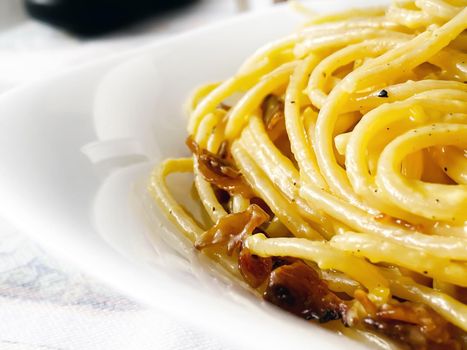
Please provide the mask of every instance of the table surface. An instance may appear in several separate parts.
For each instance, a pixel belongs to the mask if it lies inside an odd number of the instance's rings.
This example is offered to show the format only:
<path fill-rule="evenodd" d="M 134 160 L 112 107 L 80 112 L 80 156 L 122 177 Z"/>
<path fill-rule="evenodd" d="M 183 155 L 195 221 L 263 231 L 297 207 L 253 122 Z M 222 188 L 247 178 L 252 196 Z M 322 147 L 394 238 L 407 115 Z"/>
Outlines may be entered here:
<path fill-rule="evenodd" d="M 8 350 L 34 350 L 143 349 L 234 349 L 227 341 L 202 331 L 155 309 L 151 309 L 115 292 L 72 267 L 49 255 L 30 239 L 0 218 L 0 348 Z M 29 19 L 22 12 L 20 0 L 2 0 L 0 4 L 0 94 L 11 89 L 60 71 L 122 49 L 127 49 L 238 14 L 240 3 L 233 0 L 204 0 L 193 6 L 154 22 L 149 21 L 142 25 L 99 40 L 78 40 L 60 31 Z M 249 8 L 254 9 L 270 6 L 272 0 L 249 0 Z"/>

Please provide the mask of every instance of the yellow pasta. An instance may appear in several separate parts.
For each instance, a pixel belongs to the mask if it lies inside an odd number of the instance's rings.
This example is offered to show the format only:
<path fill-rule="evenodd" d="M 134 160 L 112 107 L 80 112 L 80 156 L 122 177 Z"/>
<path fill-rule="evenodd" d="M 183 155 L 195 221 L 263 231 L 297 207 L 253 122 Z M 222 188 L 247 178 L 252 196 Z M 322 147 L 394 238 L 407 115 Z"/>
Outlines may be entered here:
<path fill-rule="evenodd" d="M 350 337 L 393 348 L 386 335 L 413 349 L 461 349 L 467 347 L 467 117 L 467 0 L 394 0 L 390 7 L 349 10 L 334 14 L 318 15 L 298 4 L 294 6 L 307 17 L 297 31 L 259 49 L 228 80 L 204 85 L 195 91 L 187 104 L 189 145 L 194 158 L 169 159 L 155 169 L 149 185 L 150 192 L 165 214 L 197 248 L 222 265 L 236 277 L 241 277 L 269 301 L 306 319 L 318 319 L 322 322 L 338 319 L 351 329 L 337 328 Z M 199 203 L 211 222 L 204 228 L 173 197 L 166 183 L 166 177 L 175 172 L 192 172 Z"/>
<path fill-rule="evenodd" d="M 374 263 L 384 262 L 392 264 L 397 264 L 403 267 L 424 275 L 457 285 L 467 287 L 467 264 L 452 261 L 448 259 L 431 256 L 425 252 L 408 248 L 404 246 L 389 242 L 382 242 L 377 236 L 366 234 L 357 234 L 348 232 L 344 235 L 335 236 L 331 241 L 331 246 L 341 250 L 351 252 L 356 256 L 365 257 Z M 403 261 L 397 256 L 401 253 L 404 257 Z"/>
<path fill-rule="evenodd" d="M 267 239 L 263 234 L 257 234 L 247 239 L 246 246 L 260 256 L 290 256 L 297 257 L 316 262 L 320 268 L 327 270 L 332 269 L 340 271 L 367 287 L 370 291 L 375 290 L 380 290 L 388 287 L 388 282 L 378 271 L 375 267 L 370 264 L 363 259 L 356 258 L 345 252 L 334 248 L 326 243 L 297 238 L 293 239 L 289 238 L 273 238 Z M 359 273 L 363 268 L 366 272 L 366 274 Z"/>

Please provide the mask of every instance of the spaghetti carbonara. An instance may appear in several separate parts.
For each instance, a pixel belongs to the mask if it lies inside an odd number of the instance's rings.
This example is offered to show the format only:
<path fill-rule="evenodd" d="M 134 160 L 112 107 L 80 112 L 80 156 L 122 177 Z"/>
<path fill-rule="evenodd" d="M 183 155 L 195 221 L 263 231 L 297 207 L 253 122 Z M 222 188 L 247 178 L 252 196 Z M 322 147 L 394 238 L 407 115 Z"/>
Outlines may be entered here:
<path fill-rule="evenodd" d="M 149 187 L 154 199 L 197 249 L 246 282 L 268 301 L 303 318 L 332 324 L 334 328 L 352 337 L 369 340 L 377 338 L 388 347 L 395 343 L 413 349 L 461 349 L 467 346 L 467 9 L 467 0 L 396 0 L 387 8 L 358 9 L 329 15 L 316 15 L 306 12 L 306 24 L 297 32 L 262 47 L 247 60 L 230 79 L 198 87 L 188 102 L 189 123 L 187 145 L 193 156 L 179 159 L 168 159 L 154 170 Z M 166 177 L 175 172 L 193 172 L 197 196 L 209 218 L 203 225 L 174 199 L 166 182 Z"/>

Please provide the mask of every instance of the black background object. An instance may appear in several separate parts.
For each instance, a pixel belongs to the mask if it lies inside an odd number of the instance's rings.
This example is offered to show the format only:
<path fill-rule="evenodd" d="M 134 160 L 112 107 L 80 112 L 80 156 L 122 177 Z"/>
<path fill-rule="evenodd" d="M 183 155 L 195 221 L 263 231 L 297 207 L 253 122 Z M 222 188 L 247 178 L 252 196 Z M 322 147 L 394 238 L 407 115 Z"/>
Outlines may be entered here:
<path fill-rule="evenodd" d="M 25 6 L 28 13 L 33 17 L 39 20 L 64 29 L 79 36 L 95 36 L 108 33 L 114 30 L 127 26 L 156 15 L 160 15 L 170 10 L 195 2 L 197 0 L 25 0 Z"/>

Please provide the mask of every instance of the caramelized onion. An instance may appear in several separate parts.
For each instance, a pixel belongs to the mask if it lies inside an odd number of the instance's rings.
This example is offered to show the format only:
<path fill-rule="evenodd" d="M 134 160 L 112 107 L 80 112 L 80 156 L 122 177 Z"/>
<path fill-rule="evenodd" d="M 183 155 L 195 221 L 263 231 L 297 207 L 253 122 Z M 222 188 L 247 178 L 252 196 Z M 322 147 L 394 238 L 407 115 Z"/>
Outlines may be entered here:
<path fill-rule="evenodd" d="M 338 297 L 330 291 L 326 283 L 321 279 L 316 271 L 302 261 L 296 261 L 289 265 L 284 265 L 276 269 L 271 273 L 266 291 L 264 293 L 264 299 L 286 310 L 307 320 L 314 319 L 325 322 L 342 318 L 347 309 L 347 305 Z"/>
<path fill-rule="evenodd" d="M 300 259 L 289 257 L 260 257 L 253 254 L 243 245 L 244 240 L 249 236 L 261 225 L 269 220 L 269 214 L 257 204 L 252 203 L 245 211 L 224 216 L 210 229 L 205 232 L 195 243 L 197 250 L 216 245 L 225 245 L 229 254 L 238 253 L 238 264 L 239 270 L 245 281 L 254 288 L 265 289 L 263 295 L 265 300 L 306 320 L 312 319 L 324 322 L 341 319 L 347 325 L 348 304 L 331 291 L 315 270 Z M 360 324 L 408 345 L 413 350 L 459 350 L 463 347 L 456 338 L 456 329 L 433 310 L 426 305 L 409 302 L 397 304 L 385 304 L 378 308 L 362 290 L 356 290 L 354 299 L 359 302 L 366 311 L 367 316 L 361 320 Z M 202 150 L 193 142 L 195 153 L 207 154 L 206 161 L 218 161 L 216 157 L 210 158 L 212 154 Z M 377 220 L 390 220 L 397 224 L 407 224 L 404 222 L 393 221 L 392 217 L 381 217 Z"/>
<path fill-rule="evenodd" d="M 195 248 L 200 249 L 214 245 L 226 244 L 229 254 L 232 254 L 234 250 L 239 250 L 242 246 L 243 240 L 253 233 L 254 229 L 270 219 L 269 217 L 258 205 L 252 204 L 245 211 L 237 213 L 229 214 L 219 219 L 217 223 L 200 237 L 195 243 Z"/>
<path fill-rule="evenodd" d="M 284 106 L 283 102 L 276 96 L 272 94 L 266 96 L 262 103 L 261 107 L 263 114 L 263 121 L 265 125 L 266 130 L 271 140 L 274 141 L 278 139 L 280 135 L 285 132 L 285 127 Z"/>
<path fill-rule="evenodd" d="M 247 283 L 254 288 L 261 286 L 269 277 L 271 272 L 277 268 L 285 265 L 289 265 L 300 260 L 292 257 L 271 257 L 263 258 L 252 254 L 247 248 L 243 247 L 239 256 L 239 268 L 242 275 Z"/>
<path fill-rule="evenodd" d="M 263 258 L 253 254 L 246 248 L 242 248 L 239 257 L 238 263 L 240 272 L 245 280 L 251 287 L 256 288 L 265 282 L 268 278 L 272 270 L 273 266 L 272 258 Z"/>
<path fill-rule="evenodd" d="M 217 154 L 221 159 L 228 159 L 229 155 L 228 148 L 228 142 L 229 141 L 225 140 L 220 143 L 219 148 Z"/>
<path fill-rule="evenodd" d="M 225 111 L 229 111 L 232 107 L 229 105 L 225 103 L 221 102 L 217 107 L 217 108 Z"/>
<path fill-rule="evenodd" d="M 467 288 L 465 287 L 456 286 L 456 292 L 458 300 L 465 304 L 467 304 Z"/>
<path fill-rule="evenodd" d="M 282 266 L 286 265 L 290 265 L 296 262 L 302 261 L 300 259 L 292 257 L 285 256 L 283 257 L 273 257 L 273 264 L 272 269 L 274 270 Z"/>
<path fill-rule="evenodd" d="M 188 137 L 186 143 L 197 159 L 198 163 L 198 168 L 205 180 L 219 188 L 229 192 L 230 195 L 240 194 L 244 197 L 249 198 L 253 197 L 254 195 L 250 187 L 244 179 L 240 172 L 236 169 L 234 165 L 227 160 L 202 148 L 194 141 L 192 137 Z"/>
<path fill-rule="evenodd" d="M 264 211 L 272 218 L 274 215 L 273 211 L 271 209 L 263 199 L 259 197 L 253 197 L 250 199 L 250 203 L 253 204 L 258 205 Z"/>
<path fill-rule="evenodd" d="M 449 350 L 457 350 L 461 349 L 460 343 L 454 339 L 453 333 L 454 329 L 450 324 L 434 311 L 426 305 L 408 302 L 395 305 L 385 304 L 377 311 L 375 315 L 364 319 L 364 324 L 392 338 L 400 341 L 408 345 L 411 349 L 418 350 L 438 349 Z"/>

